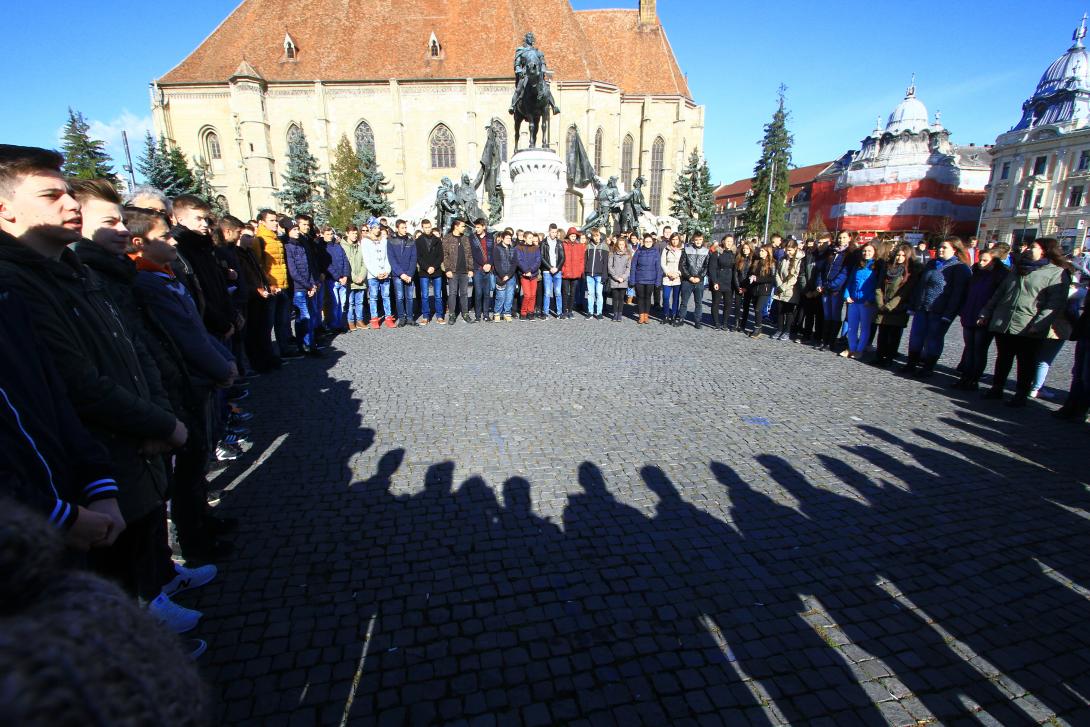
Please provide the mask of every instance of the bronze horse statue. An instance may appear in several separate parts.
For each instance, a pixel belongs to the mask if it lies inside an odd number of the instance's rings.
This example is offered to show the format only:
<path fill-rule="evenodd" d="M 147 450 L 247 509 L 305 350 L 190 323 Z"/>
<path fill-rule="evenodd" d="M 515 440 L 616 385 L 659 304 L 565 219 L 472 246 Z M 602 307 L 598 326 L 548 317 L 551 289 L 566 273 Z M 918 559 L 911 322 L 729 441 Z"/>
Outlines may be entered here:
<path fill-rule="evenodd" d="M 520 138 L 520 129 L 523 121 L 529 121 L 530 149 L 536 148 L 539 128 L 542 134 L 542 146 L 547 148 L 549 144 L 550 110 L 554 105 L 549 86 L 544 77 L 542 58 L 537 54 L 528 54 L 525 60 L 525 89 L 514 105 L 515 137 L 515 150 L 517 151 Z"/>

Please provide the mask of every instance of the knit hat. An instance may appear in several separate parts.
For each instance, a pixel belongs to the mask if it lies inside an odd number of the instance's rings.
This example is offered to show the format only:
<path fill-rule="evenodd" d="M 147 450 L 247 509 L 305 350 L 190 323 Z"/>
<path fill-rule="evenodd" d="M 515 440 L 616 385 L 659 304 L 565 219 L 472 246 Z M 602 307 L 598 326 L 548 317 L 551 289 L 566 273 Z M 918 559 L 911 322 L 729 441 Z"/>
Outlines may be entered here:
<path fill-rule="evenodd" d="M 286 232 L 287 232 L 296 227 L 295 221 L 289 217 L 285 216 L 280 218 L 278 222 L 280 227 Z"/>
<path fill-rule="evenodd" d="M 203 725 L 207 698 L 199 676 L 175 638 L 115 585 L 87 572 L 65 569 L 62 564 L 64 549 L 59 534 L 40 516 L 8 500 L 0 500 L 0 712 L 5 723 L 32 726 L 108 724 L 115 725 Z"/>

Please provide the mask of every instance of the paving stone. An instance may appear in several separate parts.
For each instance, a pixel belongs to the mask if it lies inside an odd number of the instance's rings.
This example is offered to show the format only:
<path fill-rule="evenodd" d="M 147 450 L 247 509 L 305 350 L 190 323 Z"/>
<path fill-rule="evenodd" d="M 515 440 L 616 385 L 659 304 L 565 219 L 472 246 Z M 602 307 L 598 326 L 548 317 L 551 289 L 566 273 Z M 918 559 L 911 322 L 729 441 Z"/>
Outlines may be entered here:
<path fill-rule="evenodd" d="M 183 602 L 206 613 L 196 634 L 210 642 L 202 671 L 219 696 L 217 723 L 309 724 L 335 722 L 354 687 L 353 719 L 365 723 L 588 724 L 909 724 L 926 718 L 958 723 L 982 714 L 995 723 L 1078 722 L 1090 669 L 1087 563 L 1085 432 L 1047 416 L 1055 404 L 1039 400 L 1017 411 L 948 388 L 962 346 L 956 324 L 934 378 L 920 382 L 804 346 L 712 330 L 586 321 L 498 323 L 359 332 L 337 337 L 322 359 L 298 361 L 252 383 L 253 445 L 242 459 L 212 473 L 219 513 L 241 518 L 235 553 L 213 581 Z M 1070 343 L 1053 364 L 1049 385 L 1064 390 L 1071 364 Z"/>

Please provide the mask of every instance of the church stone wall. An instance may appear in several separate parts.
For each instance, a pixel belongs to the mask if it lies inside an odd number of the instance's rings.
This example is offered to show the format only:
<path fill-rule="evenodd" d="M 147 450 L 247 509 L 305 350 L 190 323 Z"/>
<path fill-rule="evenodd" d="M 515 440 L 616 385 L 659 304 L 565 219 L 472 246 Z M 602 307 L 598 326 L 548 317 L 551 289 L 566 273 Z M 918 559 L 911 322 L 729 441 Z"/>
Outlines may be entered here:
<path fill-rule="evenodd" d="M 365 119 L 373 130 L 378 164 L 394 188 L 391 201 L 400 213 L 432 195 L 442 177 L 476 173 L 489 121 L 494 117 L 501 119 L 508 133 L 508 153 L 513 153 L 514 125 L 507 111 L 513 87 L 512 80 L 471 80 L 444 82 L 385 81 L 355 84 L 303 83 L 263 85 L 247 79 L 236 79 L 230 84 L 162 88 L 152 96 L 156 132 L 174 141 L 189 158 L 208 159 L 202 135 L 211 128 L 218 136 L 222 159 L 211 165 L 211 181 L 217 193 L 224 195 L 234 215 L 248 219 L 264 206 L 276 207 L 274 196 L 287 160 L 287 134 L 291 123 L 301 126 L 323 173 L 328 173 L 333 151 L 343 133 L 353 142 L 356 126 Z M 622 141 L 627 133 L 634 138 L 633 178 L 640 173 L 649 180 L 645 189 L 649 199 L 653 143 L 660 136 L 664 142 L 661 214 L 667 214 L 675 178 L 693 147 L 703 148 L 704 109 L 683 98 L 670 96 L 629 96 L 612 86 L 586 82 L 554 83 L 554 95 L 563 113 L 552 118 L 551 145 L 563 156 L 568 127 L 576 125 L 588 154 L 594 157 L 594 136 L 600 127 L 603 133 L 601 177 L 621 176 Z M 456 143 L 457 167 L 447 169 L 431 168 L 430 134 L 440 122 L 450 128 Z M 521 146 L 528 146 L 528 127 L 524 125 Z"/>

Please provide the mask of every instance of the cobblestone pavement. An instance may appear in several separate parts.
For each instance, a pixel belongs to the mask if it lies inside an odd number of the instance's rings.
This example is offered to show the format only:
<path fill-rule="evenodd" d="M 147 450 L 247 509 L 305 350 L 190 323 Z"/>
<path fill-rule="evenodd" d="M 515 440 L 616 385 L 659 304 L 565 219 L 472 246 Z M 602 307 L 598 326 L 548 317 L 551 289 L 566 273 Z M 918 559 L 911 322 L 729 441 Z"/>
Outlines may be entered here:
<path fill-rule="evenodd" d="M 948 371 L 924 383 L 795 344 L 718 331 L 575 319 L 357 332 L 339 337 L 321 360 L 303 360 L 254 383 L 254 447 L 213 481 L 223 491 L 218 512 L 242 518 L 234 555 L 213 584 L 179 600 L 206 613 L 198 634 L 211 644 L 201 664 L 217 700 L 217 723 L 268 725 L 407 724 L 831 724 L 1090 724 L 1090 505 L 1086 467 L 1088 429 L 1057 423 L 1045 401 L 1017 410 L 950 390 Z M 1065 388 L 1071 358 L 1063 352 L 1051 381 Z M 943 364 L 956 364 L 961 336 L 955 325 Z"/>

